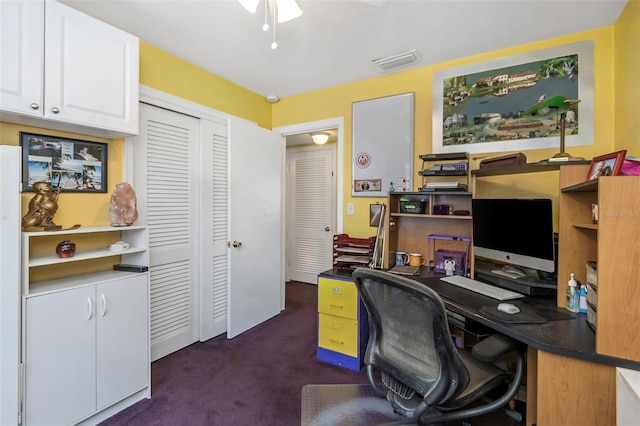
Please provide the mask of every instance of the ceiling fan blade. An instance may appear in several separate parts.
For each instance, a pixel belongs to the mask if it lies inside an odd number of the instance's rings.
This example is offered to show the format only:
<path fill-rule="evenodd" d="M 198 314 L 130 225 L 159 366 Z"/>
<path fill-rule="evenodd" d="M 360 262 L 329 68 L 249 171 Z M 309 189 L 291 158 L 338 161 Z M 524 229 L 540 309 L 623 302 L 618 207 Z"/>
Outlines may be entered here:
<path fill-rule="evenodd" d="M 277 18 L 278 23 L 281 23 L 289 21 L 298 17 L 303 13 L 299 6 L 297 4 L 295 0 L 276 0 Z"/>
<path fill-rule="evenodd" d="M 259 2 L 259 0 L 238 0 L 243 7 L 248 11 L 251 13 L 255 13 L 257 9 L 257 6 Z"/>

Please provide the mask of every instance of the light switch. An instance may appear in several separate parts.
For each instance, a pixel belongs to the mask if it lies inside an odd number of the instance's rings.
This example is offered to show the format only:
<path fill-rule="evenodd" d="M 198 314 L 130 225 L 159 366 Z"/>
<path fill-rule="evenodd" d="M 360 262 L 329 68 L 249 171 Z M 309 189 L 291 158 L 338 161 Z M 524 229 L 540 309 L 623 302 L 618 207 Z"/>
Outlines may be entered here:
<path fill-rule="evenodd" d="M 354 203 L 348 203 L 347 205 L 348 215 L 354 215 L 355 213 L 355 208 Z"/>

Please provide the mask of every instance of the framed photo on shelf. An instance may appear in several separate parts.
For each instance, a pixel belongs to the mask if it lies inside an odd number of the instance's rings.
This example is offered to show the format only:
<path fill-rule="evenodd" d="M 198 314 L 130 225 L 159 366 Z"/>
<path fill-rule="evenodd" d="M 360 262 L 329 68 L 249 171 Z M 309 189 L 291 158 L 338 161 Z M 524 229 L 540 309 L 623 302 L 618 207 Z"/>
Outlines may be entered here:
<path fill-rule="evenodd" d="M 22 148 L 22 190 L 28 192 L 34 192 L 32 187 L 35 182 L 43 181 L 49 183 L 52 188 L 60 188 L 62 192 L 97 193 L 107 193 L 107 158 L 108 144 L 95 142 L 20 132 L 20 141 Z"/>
<path fill-rule="evenodd" d="M 587 181 L 594 180 L 601 176 L 615 176 L 619 175 L 627 151 L 625 150 L 615 152 L 593 158 L 591 164 L 587 177 Z"/>

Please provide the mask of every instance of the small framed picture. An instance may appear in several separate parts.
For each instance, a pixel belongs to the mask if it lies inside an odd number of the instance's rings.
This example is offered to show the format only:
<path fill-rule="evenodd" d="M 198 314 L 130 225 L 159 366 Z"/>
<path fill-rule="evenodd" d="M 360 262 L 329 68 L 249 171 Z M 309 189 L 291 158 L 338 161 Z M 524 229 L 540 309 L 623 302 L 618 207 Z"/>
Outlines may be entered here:
<path fill-rule="evenodd" d="M 60 188 L 61 192 L 107 193 L 107 158 L 108 144 L 21 132 L 20 141 L 22 148 L 22 183 L 23 191 L 32 192 L 34 183 L 40 181 L 48 182 L 52 188 Z"/>
<path fill-rule="evenodd" d="M 587 176 L 587 181 L 594 180 L 601 176 L 615 176 L 619 175 L 627 150 L 623 150 L 592 158 L 591 164 L 589 172 Z"/>
<path fill-rule="evenodd" d="M 382 213 L 382 204 L 370 204 L 370 226 L 373 227 L 378 227 L 379 225 Z"/>

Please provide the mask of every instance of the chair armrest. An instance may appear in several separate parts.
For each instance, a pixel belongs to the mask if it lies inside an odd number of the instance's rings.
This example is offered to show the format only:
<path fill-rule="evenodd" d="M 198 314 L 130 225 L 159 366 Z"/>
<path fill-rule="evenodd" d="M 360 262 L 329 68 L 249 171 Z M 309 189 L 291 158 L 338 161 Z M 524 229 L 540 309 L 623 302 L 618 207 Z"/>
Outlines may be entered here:
<path fill-rule="evenodd" d="M 502 356 L 513 351 L 517 351 L 520 345 L 519 342 L 500 334 L 493 334 L 474 345 L 472 349 L 472 356 L 478 360 L 484 362 L 493 362 L 497 360 Z"/>

